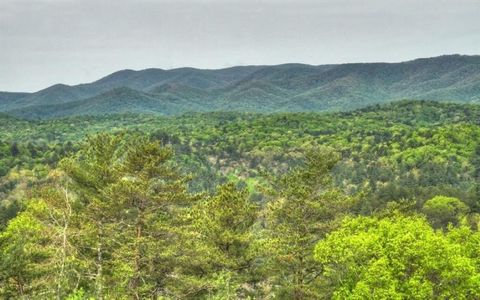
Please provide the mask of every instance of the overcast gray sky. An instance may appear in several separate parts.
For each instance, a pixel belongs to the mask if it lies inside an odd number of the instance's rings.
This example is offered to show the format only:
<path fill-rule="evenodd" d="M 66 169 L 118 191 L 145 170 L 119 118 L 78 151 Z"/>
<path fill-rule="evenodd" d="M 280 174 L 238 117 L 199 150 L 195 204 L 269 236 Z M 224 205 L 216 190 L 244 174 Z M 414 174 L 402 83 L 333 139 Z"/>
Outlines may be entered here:
<path fill-rule="evenodd" d="M 56 83 L 74 84 L 93 81 L 119 69 L 170 68 L 189 66 L 204 68 L 221 68 L 235 65 L 258 64 L 275 64 L 293 62 L 320 64 L 349 62 L 398 61 L 455 53 L 466 54 L 480 54 L 480 0 L 262 0 L 156 0 L 0 0 L 0 90 L 13 91 L 35 91 Z"/>

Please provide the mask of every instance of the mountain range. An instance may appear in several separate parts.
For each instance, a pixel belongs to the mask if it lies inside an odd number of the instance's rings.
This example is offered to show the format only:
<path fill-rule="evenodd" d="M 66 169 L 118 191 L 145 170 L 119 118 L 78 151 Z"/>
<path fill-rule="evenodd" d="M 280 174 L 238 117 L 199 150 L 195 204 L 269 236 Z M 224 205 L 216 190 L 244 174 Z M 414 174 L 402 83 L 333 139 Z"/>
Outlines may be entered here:
<path fill-rule="evenodd" d="M 269 66 L 241 66 L 215 70 L 206 70 L 191 68 L 165 69 L 125 70 L 119 71 L 91 83 L 70 86 L 58 84 L 34 93 L 22 93 L 0 92 L 0 112 L 22 118 L 35 119 L 56 118 L 79 115 L 99 115 L 117 113 L 152 113 L 164 115 L 173 115 L 187 112 L 222 111 L 250 111 L 255 112 L 347 110 L 403 99 L 432 100 L 473 103 L 480 103 L 480 56 L 447 55 L 438 57 L 418 59 L 399 63 L 357 63 L 324 65 L 288 64 Z"/>

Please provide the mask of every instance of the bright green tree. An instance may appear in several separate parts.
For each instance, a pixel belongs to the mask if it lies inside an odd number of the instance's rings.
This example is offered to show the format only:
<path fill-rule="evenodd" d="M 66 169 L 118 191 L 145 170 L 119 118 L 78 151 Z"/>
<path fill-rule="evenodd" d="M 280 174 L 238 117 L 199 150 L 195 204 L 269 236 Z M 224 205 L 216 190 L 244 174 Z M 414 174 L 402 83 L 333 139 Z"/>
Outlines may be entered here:
<path fill-rule="evenodd" d="M 330 234 L 316 245 L 314 255 L 322 273 L 324 297 L 338 299 L 461 299 L 480 297 L 480 285 L 479 254 L 468 250 L 465 242 L 459 244 L 457 232 L 452 238 L 441 231 L 435 232 L 424 218 L 413 216 L 407 217 L 399 215 L 386 218 L 368 217 L 346 218 L 339 229 Z"/>
<path fill-rule="evenodd" d="M 4 232 L 4 237 L 11 243 L 7 251 L 11 252 L 13 248 L 17 250 L 15 257 L 18 262 L 27 261 L 27 263 L 21 265 L 22 269 L 7 265 L 11 272 L 19 276 L 23 274 L 32 276 L 37 284 L 35 289 L 29 289 L 21 288 L 23 294 L 27 297 L 38 297 L 63 299 L 75 289 L 82 285 L 82 264 L 77 255 L 78 235 L 79 226 L 78 219 L 78 212 L 75 208 L 76 204 L 76 199 L 68 189 L 61 172 L 54 170 L 49 175 L 44 184 L 35 188 L 34 192 L 35 198 L 26 200 L 27 205 L 26 209 L 10 222 L 7 231 Z M 23 253 L 19 250 L 29 248 L 28 252 Z M 9 231 L 14 231 L 14 234 L 8 235 Z M 10 255 L 6 255 L 2 258 L 7 259 Z M 29 257 L 36 258 L 29 261 Z M 41 268 L 45 272 L 38 272 Z"/>
<path fill-rule="evenodd" d="M 54 297 L 55 293 L 54 275 L 52 271 L 52 260 L 55 251 L 45 227 L 35 216 L 36 213 L 45 213 L 45 206 L 39 201 L 32 201 L 29 205 L 26 211 L 21 213 L 9 222 L 7 228 L 0 235 L 0 297 L 8 299 L 15 298 L 45 297 L 44 298 Z"/>

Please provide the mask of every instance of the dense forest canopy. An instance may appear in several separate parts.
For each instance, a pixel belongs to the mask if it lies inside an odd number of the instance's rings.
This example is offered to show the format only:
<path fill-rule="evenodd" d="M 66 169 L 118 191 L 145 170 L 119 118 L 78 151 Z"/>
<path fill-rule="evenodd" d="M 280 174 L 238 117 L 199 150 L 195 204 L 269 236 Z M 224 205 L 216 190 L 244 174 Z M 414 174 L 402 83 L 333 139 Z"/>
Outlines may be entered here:
<path fill-rule="evenodd" d="M 229 112 L 190 113 L 177 116 L 161 116 L 149 114 L 122 114 L 102 116 L 85 116 L 33 121 L 0 114 L 0 298 L 47 299 L 147 299 L 235 299 L 239 298 L 284 299 L 405 298 L 474 299 L 480 297 L 480 262 L 478 225 L 480 221 L 480 105 L 421 101 L 402 101 L 346 112 L 249 113 Z"/>

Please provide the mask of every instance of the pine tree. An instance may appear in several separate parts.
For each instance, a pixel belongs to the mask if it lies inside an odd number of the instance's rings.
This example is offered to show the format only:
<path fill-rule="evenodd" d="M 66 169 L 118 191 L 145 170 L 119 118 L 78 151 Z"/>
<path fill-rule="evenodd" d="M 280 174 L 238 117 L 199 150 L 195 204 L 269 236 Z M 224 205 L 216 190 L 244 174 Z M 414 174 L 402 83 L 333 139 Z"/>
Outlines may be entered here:
<path fill-rule="evenodd" d="M 166 277 L 173 271 L 172 256 L 176 254 L 174 250 L 178 237 L 178 217 L 184 209 L 191 205 L 194 198 L 187 191 L 187 178 L 180 175 L 171 163 L 173 152 L 170 148 L 164 148 L 157 142 L 150 142 L 147 138 L 137 137 L 127 143 L 121 165 L 117 171 L 121 174 L 121 178 L 116 183 L 109 185 L 106 191 L 106 196 L 116 202 L 117 212 L 115 219 L 118 225 L 116 238 L 119 243 L 112 253 L 113 277 L 115 281 L 125 288 L 118 291 L 122 294 L 127 294 L 136 299 L 141 299 L 161 296 L 166 293 Z"/>
<path fill-rule="evenodd" d="M 61 165 L 72 181 L 72 185 L 81 200 L 81 242 L 78 246 L 89 272 L 95 296 L 99 299 L 106 298 L 116 298 L 127 295 L 135 299 L 164 296 L 170 294 L 166 281 L 174 270 L 174 265 L 172 261 L 177 254 L 181 212 L 190 206 L 195 198 L 187 192 L 187 178 L 178 173 L 172 162 L 173 151 L 138 135 L 126 136 L 99 135 L 89 138 L 84 148 L 73 157 L 63 161 Z"/>
<path fill-rule="evenodd" d="M 184 266 L 182 276 L 184 289 L 183 293 L 192 296 L 204 295 L 216 299 L 232 299 L 245 296 L 246 291 L 242 285 L 250 281 L 252 265 L 254 261 L 254 254 L 251 247 L 254 238 L 253 227 L 257 218 L 258 206 L 252 202 L 246 189 L 238 189 L 232 182 L 219 187 L 215 194 L 197 203 L 189 213 L 189 224 L 185 231 L 185 246 L 193 250 L 187 253 L 186 260 L 190 262 Z"/>
<path fill-rule="evenodd" d="M 114 200 L 105 193 L 105 189 L 119 180 L 121 174 L 117 171 L 120 166 L 124 152 L 122 135 L 115 136 L 106 134 L 102 134 L 95 136 L 89 137 L 81 150 L 73 156 L 63 160 L 60 165 L 72 182 L 72 186 L 75 192 L 80 198 L 79 216 L 81 216 L 80 243 L 78 250 L 84 261 L 84 265 L 88 270 L 85 275 L 87 280 L 94 286 L 94 295 L 100 300 L 104 298 L 107 275 L 111 270 L 107 269 L 109 265 L 109 252 L 114 247 L 115 239 L 115 233 L 114 216 L 118 207 Z"/>
<path fill-rule="evenodd" d="M 321 148 L 308 151 L 305 165 L 295 169 L 279 179 L 273 186 L 272 199 L 268 204 L 265 210 L 265 227 L 264 236 L 260 241 L 264 253 L 264 261 L 263 271 L 268 280 L 270 292 L 281 298 L 301 299 L 318 297 L 315 286 L 319 272 L 312 254 L 315 244 L 329 232 L 338 226 L 342 217 L 348 214 L 354 200 L 346 196 L 340 191 L 332 187 L 330 173 L 338 160 L 338 155 L 330 149 Z"/>

